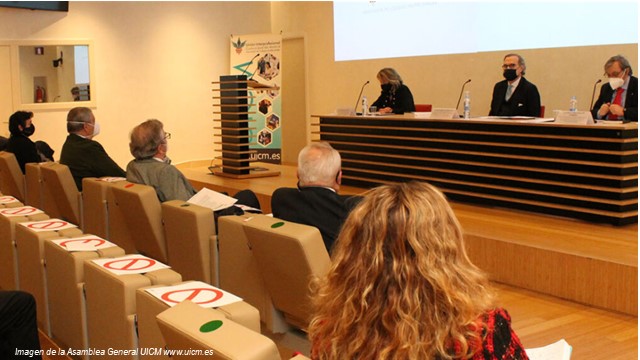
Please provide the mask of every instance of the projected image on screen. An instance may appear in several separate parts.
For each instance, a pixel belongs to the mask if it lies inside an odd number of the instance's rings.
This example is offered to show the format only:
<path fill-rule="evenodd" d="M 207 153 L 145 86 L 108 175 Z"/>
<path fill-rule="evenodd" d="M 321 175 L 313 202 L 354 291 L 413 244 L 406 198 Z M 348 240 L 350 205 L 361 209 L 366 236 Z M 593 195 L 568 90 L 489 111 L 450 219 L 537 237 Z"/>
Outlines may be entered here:
<path fill-rule="evenodd" d="M 633 2 L 466 2 L 387 2 L 381 1 L 359 2 L 338 2 L 334 3 L 335 61 L 446 54 L 453 54 L 492 51 L 596 45 L 637 43 L 638 36 L 637 3 Z"/>

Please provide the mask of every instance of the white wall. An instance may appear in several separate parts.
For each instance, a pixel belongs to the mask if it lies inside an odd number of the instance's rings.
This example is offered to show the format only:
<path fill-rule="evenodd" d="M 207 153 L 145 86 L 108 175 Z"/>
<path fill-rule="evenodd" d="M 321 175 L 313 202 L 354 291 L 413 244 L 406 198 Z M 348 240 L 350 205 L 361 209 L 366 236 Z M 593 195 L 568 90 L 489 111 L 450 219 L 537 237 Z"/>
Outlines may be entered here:
<path fill-rule="evenodd" d="M 63 13 L 4 8 L 0 8 L 0 40 L 91 39 L 95 47 L 95 77 L 92 81 L 92 93 L 97 96 L 96 118 L 101 124 L 101 134 L 95 139 L 103 144 L 109 154 L 124 168 L 131 158 L 128 148 L 128 136 L 132 127 L 148 118 L 157 118 L 164 122 L 166 130 L 172 133 L 170 155 L 175 162 L 213 157 L 212 84 L 222 74 L 228 73 L 229 35 L 234 34 L 265 33 L 270 31 L 270 7 L 269 2 L 73 2 L 69 3 L 69 13 Z M 46 140 L 56 152 L 56 160 L 67 134 L 65 124 L 67 111 L 37 111 L 34 119 L 37 129 L 33 140 Z"/>

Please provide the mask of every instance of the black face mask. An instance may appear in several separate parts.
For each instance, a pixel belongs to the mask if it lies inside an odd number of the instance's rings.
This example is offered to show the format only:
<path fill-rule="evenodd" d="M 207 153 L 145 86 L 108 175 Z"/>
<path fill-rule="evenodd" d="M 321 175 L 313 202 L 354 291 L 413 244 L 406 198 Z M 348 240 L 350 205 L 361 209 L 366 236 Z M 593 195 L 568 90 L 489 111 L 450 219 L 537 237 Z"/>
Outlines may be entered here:
<path fill-rule="evenodd" d="M 389 83 L 385 84 L 381 84 L 381 89 L 384 91 L 390 91 L 392 87 L 393 86 Z"/>
<path fill-rule="evenodd" d="M 516 69 L 505 69 L 503 73 L 503 76 L 506 80 L 511 81 L 515 80 L 518 76 L 516 72 Z"/>
<path fill-rule="evenodd" d="M 29 137 L 34 134 L 35 130 L 35 127 L 32 123 L 31 126 L 26 128 L 23 128 L 22 133 L 24 136 Z"/>

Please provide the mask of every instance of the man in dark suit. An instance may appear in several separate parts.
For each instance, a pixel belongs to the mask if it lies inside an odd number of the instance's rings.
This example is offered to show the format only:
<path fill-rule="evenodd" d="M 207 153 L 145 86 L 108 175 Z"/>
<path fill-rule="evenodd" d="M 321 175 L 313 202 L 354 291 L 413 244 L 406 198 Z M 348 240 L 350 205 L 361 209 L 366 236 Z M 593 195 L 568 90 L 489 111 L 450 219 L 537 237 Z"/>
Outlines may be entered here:
<path fill-rule="evenodd" d="M 340 154 L 326 142 L 317 142 L 307 146 L 300 151 L 298 158 L 298 188 L 279 188 L 273 193 L 271 203 L 273 215 L 280 219 L 317 227 L 319 229 L 328 252 L 330 251 L 344 221 L 351 210 L 360 200 L 360 196 L 344 196 L 338 194 L 342 176 Z"/>
<path fill-rule="evenodd" d="M 499 82 L 494 86 L 492 102 L 489 116 L 524 116 L 539 117 L 541 105 L 540 95 L 536 86 L 524 78 L 526 67 L 525 61 L 523 57 L 517 54 L 509 54 L 504 57 L 502 67 L 505 80 Z"/>
<path fill-rule="evenodd" d="M 600 94 L 592 110 L 593 117 L 599 119 L 638 121 L 638 78 L 632 75 L 632 69 L 628 60 L 620 54 L 612 57 L 605 63 L 604 67 L 605 73 L 610 82 L 601 86 Z"/>
<path fill-rule="evenodd" d="M 82 192 L 82 179 L 86 177 L 126 177 L 125 171 L 116 164 L 109 156 L 104 149 L 101 144 L 91 139 L 99 134 L 99 125 L 96 121 L 91 109 L 84 107 L 77 107 L 70 110 L 67 117 L 67 130 L 69 134 L 62 148 L 60 158 L 60 163 L 68 166 L 73 176 L 78 189 Z"/>

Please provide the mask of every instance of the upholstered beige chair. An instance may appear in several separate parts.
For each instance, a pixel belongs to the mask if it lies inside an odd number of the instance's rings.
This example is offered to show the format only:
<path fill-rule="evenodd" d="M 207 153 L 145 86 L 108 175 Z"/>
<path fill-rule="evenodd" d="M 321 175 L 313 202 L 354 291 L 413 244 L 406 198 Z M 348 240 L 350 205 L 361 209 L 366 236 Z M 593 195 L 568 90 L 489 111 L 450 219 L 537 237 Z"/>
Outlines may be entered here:
<path fill-rule="evenodd" d="M 161 286 L 151 286 L 138 289 L 136 294 L 137 318 L 139 341 L 139 347 L 144 348 L 164 348 L 166 345 L 156 321 L 156 316 L 170 307 L 167 304 L 151 294 L 147 291 Z M 215 309 L 206 309 L 215 312 L 257 333 L 260 333 L 260 319 L 258 310 L 244 301 L 240 301 L 231 304 L 225 305 Z M 141 358 L 159 358 L 150 354 L 149 356 L 141 356 Z M 167 355 L 160 358 L 170 359 Z"/>
<path fill-rule="evenodd" d="M 161 269 L 141 274 L 137 273 L 115 275 L 104 267 L 94 262 L 101 259 L 92 259 L 84 262 L 84 269 L 86 297 L 88 341 L 91 348 L 104 349 L 138 349 L 138 336 L 136 328 L 136 290 L 140 288 L 155 285 L 171 285 L 182 282 L 181 275 L 171 269 Z M 121 359 L 137 359 L 136 355 L 117 357 Z M 123 258 L 114 258 L 115 262 Z"/>
<path fill-rule="evenodd" d="M 284 320 L 282 313 L 275 309 L 259 268 L 248 242 L 244 229 L 244 224 L 248 222 L 257 222 L 267 224 L 273 223 L 273 218 L 262 215 L 246 215 L 244 216 L 231 216 L 219 217 L 218 222 L 219 268 L 220 288 L 239 296 L 259 310 L 261 319 L 268 330 L 274 333 L 285 333 L 291 328 Z"/>
<path fill-rule="evenodd" d="M 66 247 L 70 240 L 61 240 L 59 245 L 52 241 L 44 241 L 45 261 L 47 265 L 46 278 L 51 290 L 48 292 L 51 333 L 52 338 L 62 349 L 85 349 L 89 347 L 87 334 L 86 313 L 86 299 L 84 291 L 84 261 L 93 259 L 109 257 L 119 257 L 125 255 L 124 249 L 116 246 L 92 251 L 70 251 Z M 94 238 L 98 238 L 85 233 L 82 237 Z"/>
<path fill-rule="evenodd" d="M 75 224 L 82 229 L 82 195 L 77 189 L 75 182 L 68 166 L 53 162 L 40 164 L 40 169 L 43 187 L 42 198 L 42 208 L 49 216 L 62 219 Z"/>
<path fill-rule="evenodd" d="M 5 195 L 10 195 L 15 197 L 22 202 L 25 202 L 25 182 L 24 175 L 21 170 L 16 158 L 14 154 L 6 151 L 0 151 L 0 192 Z"/>
<path fill-rule="evenodd" d="M 310 282 L 313 278 L 323 276 L 328 272 L 330 265 L 330 259 L 323 242 L 319 230 L 315 227 L 288 222 L 275 218 L 263 221 L 247 221 L 243 224 L 248 242 L 270 296 L 276 309 L 280 310 L 288 323 L 298 328 L 305 330 L 311 317 L 310 300 Z"/>
<path fill-rule="evenodd" d="M 173 359 L 182 359 L 249 360 L 281 360 L 280 354 L 274 342 L 261 334 L 250 330 L 218 313 L 201 307 L 187 300 L 161 313 L 157 317 L 158 324 L 169 350 L 179 351 L 192 349 L 203 355 L 174 355 Z M 309 359 L 301 355 L 292 358 L 298 360 Z M 205 355 L 205 351 L 210 352 Z"/>
<path fill-rule="evenodd" d="M 49 285 L 46 278 L 46 266 L 44 254 L 44 242 L 50 239 L 55 239 L 73 237 L 82 235 L 81 230 L 74 225 L 59 219 L 46 219 L 34 224 L 29 222 L 21 222 L 15 225 L 15 239 L 17 251 L 18 265 L 18 273 L 20 289 L 32 294 L 36 300 L 37 310 L 37 316 L 39 327 L 49 336 L 51 336 L 48 306 L 48 301 Z M 51 284 L 51 290 L 55 292 L 55 284 Z"/>

